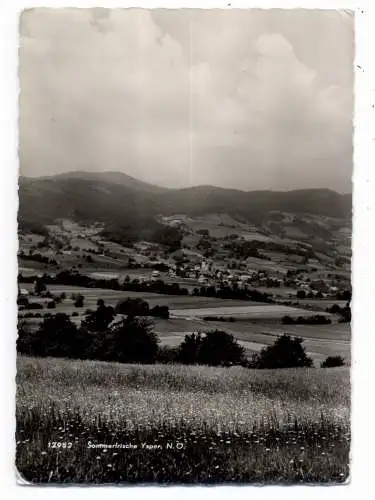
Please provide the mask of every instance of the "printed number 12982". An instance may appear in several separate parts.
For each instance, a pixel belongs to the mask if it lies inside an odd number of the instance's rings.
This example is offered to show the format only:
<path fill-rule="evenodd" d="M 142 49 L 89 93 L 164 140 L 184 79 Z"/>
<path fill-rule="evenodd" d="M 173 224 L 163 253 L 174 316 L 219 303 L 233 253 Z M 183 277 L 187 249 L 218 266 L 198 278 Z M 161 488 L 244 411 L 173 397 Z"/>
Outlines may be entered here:
<path fill-rule="evenodd" d="M 72 448 L 73 443 L 71 442 L 48 442 L 48 448 L 63 448 L 67 449 Z"/>

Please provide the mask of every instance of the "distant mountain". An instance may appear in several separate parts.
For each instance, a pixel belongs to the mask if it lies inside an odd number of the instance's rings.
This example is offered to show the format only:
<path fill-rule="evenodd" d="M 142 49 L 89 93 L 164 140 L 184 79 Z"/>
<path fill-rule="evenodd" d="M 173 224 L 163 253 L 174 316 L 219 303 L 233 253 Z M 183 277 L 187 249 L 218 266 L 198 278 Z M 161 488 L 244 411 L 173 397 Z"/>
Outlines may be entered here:
<path fill-rule="evenodd" d="M 161 187 L 141 181 L 122 172 L 111 171 L 105 172 L 72 171 L 52 176 L 39 177 L 40 180 L 49 180 L 53 179 L 58 180 L 77 179 L 91 181 L 97 181 L 116 184 L 127 187 L 146 192 L 159 193 L 163 193 L 170 190 L 167 188 Z"/>
<path fill-rule="evenodd" d="M 235 217 L 240 217 L 252 222 L 258 223 L 265 219 L 274 211 L 342 218 L 349 218 L 351 214 L 351 195 L 342 195 L 327 189 L 300 190 L 283 192 L 265 191 L 255 191 L 251 192 L 207 186 L 202 186 L 183 189 L 166 189 L 148 184 L 118 172 L 89 173 L 83 172 L 74 172 L 50 177 L 38 178 L 19 177 L 19 222 L 20 230 L 53 223 L 57 219 L 70 219 L 89 223 L 100 222 L 111 227 L 111 233 L 116 232 L 117 227 L 122 231 L 139 232 L 139 237 L 151 227 L 156 227 L 155 219 L 157 215 L 172 215 L 177 213 L 195 216 L 213 213 L 223 213 Z"/>
<path fill-rule="evenodd" d="M 327 189 L 309 189 L 280 192 L 274 191 L 252 191 L 248 192 L 239 190 L 227 189 L 209 186 L 200 186 L 169 192 L 164 198 L 164 206 L 166 210 L 172 213 L 178 212 L 193 215 L 203 215 L 207 213 L 227 213 L 233 216 L 239 215 L 255 222 L 263 218 L 271 211 L 278 211 L 299 214 L 308 213 L 306 214 L 343 218 L 349 217 L 351 213 L 351 195 L 343 195 Z"/>

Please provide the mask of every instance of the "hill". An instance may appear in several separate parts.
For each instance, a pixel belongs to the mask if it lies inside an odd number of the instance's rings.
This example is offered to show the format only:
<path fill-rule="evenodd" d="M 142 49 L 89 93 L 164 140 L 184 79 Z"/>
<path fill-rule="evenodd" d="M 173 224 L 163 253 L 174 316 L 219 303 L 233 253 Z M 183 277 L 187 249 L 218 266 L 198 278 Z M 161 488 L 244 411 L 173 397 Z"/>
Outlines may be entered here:
<path fill-rule="evenodd" d="M 19 230 L 41 229 L 48 224 L 52 224 L 59 219 L 67 219 L 84 223 L 102 223 L 108 230 L 110 235 L 123 234 L 131 234 L 131 239 L 147 238 L 162 225 L 155 220 L 161 215 L 166 216 L 181 213 L 191 217 L 202 216 L 215 213 L 226 214 L 238 220 L 260 225 L 275 218 L 275 212 L 348 219 L 351 213 L 351 196 L 341 194 L 325 189 L 300 190 L 283 192 L 269 191 L 255 191 L 251 192 L 207 186 L 203 186 L 181 189 L 167 189 L 148 184 L 118 172 L 92 173 L 74 172 L 50 177 L 34 178 L 19 177 Z"/>
<path fill-rule="evenodd" d="M 115 184 L 141 191 L 158 194 L 164 193 L 170 189 L 161 187 L 141 181 L 122 172 L 110 171 L 100 172 L 73 171 L 51 176 L 40 177 L 39 180 L 62 180 L 77 179 L 92 182 L 101 182 Z"/>

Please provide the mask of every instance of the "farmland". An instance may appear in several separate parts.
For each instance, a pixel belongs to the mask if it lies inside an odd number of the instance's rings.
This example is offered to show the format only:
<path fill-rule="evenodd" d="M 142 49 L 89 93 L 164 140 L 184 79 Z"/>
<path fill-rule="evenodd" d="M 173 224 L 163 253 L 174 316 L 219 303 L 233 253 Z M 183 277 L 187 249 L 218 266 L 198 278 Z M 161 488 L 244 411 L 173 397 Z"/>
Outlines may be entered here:
<path fill-rule="evenodd" d="M 328 356 L 339 355 L 343 357 L 346 363 L 350 365 L 350 326 L 346 324 L 338 324 L 314 326 L 304 325 L 291 325 L 271 324 L 263 322 L 241 321 L 226 323 L 198 320 L 172 319 L 168 321 L 155 320 L 155 329 L 164 345 L 176 346 L 180 344 L 186 334 L 195 331 L 203 331 L 216 328 L 222 329 L 231 334 L 246 348 L 248 352 L 259 351 L 264 347 L 273 344 L 279 335 L 285 333 L 303 338 L 305 348 L 317 366 Z"/>
<path fill-rule="evenodd" d="M 314 313 L 310 311 L 281 305 L 271 305 L 267 304 L 261 305 L 254 303 L 245 306 L 243 303 L 240 305 L 230 305 L 226 306 L 223 304 L 220 305 L 220 315 L 224 317 L 228 316 L 229 317 L 233 316 L 237 318 L 259 319 L 261 318 L 265 319 L 270 318 L 270 319 L 279 318 L 279 319 L 285 315 L 292 316 L 313 315 Z M 171 314 L 177 317 L 200 317 L 209 316 L 215 314 L 217 310 L 214 302 L 213 307 L 207 308 L 204 307 L 188 309 L 172 309 Z"/>
<path fill-rule="evenodd" d="M 350 431 L 349 421 L 350 411 L 349 373 L 346 368 L 334 369 L 247 370 L 238 367 L 218 368 L 201 366 L 135 365 L 54 359 L 39 359 L 19 357 L 17 377 L 17 469 L 26 480 L 38 483 L 100 482 L 219 483 L 228 481 L 249 482 L 342 482 L 347 478 Z M 115 446 L 119 444 L 132 445 L 132 449 L 95 448 L 91 445 L 104 444 Z M 71 448 L 48 448 L 48 442 L 71 442 Z M 144 442 L 154 448 L 145 448 Z"/>
<path fill-rule="evenodd" d="M 170 320 L 154 319 L 155 329 L 163 345 L 176 345 L 182 342 L 185 334 L 197 331 L 206 331 L 210 329 L 223 329 L 238 339 L 248 352 L 257 351 L 274 342 L 278 335 L 285 333 L 303 338 L 305 346 L 309 354 L 318 365 L 329 355 L 341 355 L 350 365 L 350 328 L 349 324 L 334 323 L 330 325 L 283 325 L 280 320 L 285 314 L 292 317 L 303 316 L 310 316 L 317 313 L 311 310 L 274 304 L 267 304 L 197 296 L 175 296 L 141 292 L 133 292 L 59 285 L 49 285 L 50 292 L 54 294 L 66 293 L 67 299 L 55 305 L 54 313 L 61 312 L 69 315 L 78 314 L 73 319 L 78 326 L 86 309 L 95 310 L 98 298 L 102 298 L 107 305 L 115 306 L 118 301 L 125 298 L 140 298 L 147 301 L 151 307 L 165 305 L 170 308 Z M 84 308 L 76 308 L 69 296 L 80 292 L 84 297 Z M 27 320 L 32 328 L 37 328 L 48 309 L 43 309 L 39 318 L 31 318 Z M 210 317 L 211 315 L 229 319 L 234 318 L 234 322 L 203 321 L 205 317 Z M 38 302 L 45 305 L 48 300 L 34 296 L 33 302 Z M 23 285 L 25 289 L 32 290 L 32 285 L 27 283 Z M 22 310 L 19 317 L 24 317 Z"/>

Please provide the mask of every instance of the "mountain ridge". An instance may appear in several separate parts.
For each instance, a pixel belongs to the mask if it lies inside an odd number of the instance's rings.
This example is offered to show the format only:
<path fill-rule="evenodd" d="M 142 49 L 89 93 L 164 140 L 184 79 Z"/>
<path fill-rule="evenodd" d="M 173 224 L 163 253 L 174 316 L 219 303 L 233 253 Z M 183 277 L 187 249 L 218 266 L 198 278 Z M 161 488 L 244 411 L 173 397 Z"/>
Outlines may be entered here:
<path fill-rule="evenodd" d="M 163 188 L 146 183 L 121 173 L 99 173 L 87 174 L 79 171 L 74 174 L 68 174 L 38 178 L 19 177 L 19 212 L 18 217 L 20 229 L 33 225 L 48 225 L 59 219 L 69 219 L 86 222 L 101 222 L 115 228 L 119 226 L 122 231 L 140 231 L 156 224 L 156 219 L 159 215 L 168 216 L 181 213 L 194 217 L 214 213 L 225 213 L 235 218 L 242 218 L 258 224 L 268 218 L 271 212 L 276 211 L 299 214 L 305 213 L 320 216 L 338 218 L 349 218 L 351 214 L 351 195 L 343 195 L 328 189 L 310 189 L 283 191 L 244 191 L 213 186 L 195 186 L 190 188 L 176 189 Z"/>

